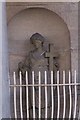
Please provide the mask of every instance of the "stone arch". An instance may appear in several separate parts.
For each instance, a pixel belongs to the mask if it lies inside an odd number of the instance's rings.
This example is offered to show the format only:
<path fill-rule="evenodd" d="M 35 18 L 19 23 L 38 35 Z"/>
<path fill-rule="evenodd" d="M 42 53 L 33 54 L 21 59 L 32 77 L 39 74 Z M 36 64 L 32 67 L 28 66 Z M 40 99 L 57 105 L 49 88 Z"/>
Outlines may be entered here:
<path fill-rule="evenodd" d="M 55 13 L 50 10 L 43 8 L 34 7 L 32 8 L 21 10 L 21 12 L 19 12 L 14 16 L 13 17 L 10 21 L 8 25 L 9 41 L 10 44 L 12 44 L 8 46 L 10 46 L 10 64 L 11 68 L 13 68 L 13 64 L 15 60 L 17 62 L 14 64 L 17 64 L 20 59 L 24 59 L 23 58 L 28 51 L 28 49 L 26 53 L 26 45 L 28 44 L 27 48 L 29 45 L 30 47 L 29 40 L 30 36 L 34 33 L 36 32 L 40 32 L 46 39 L 47 40 L 54 43 L 56 47 L 60 49 L 61 50 L 60 55 L 61 57 L 59 61 L 60 65 L 62 70 L 66 69 L 70 69 L 70 37 L 68 28 L 66 24 L 62 18 Z M 23 29 L 21 33 L 20 28 Z M 68 54 L 67 51 L 65 55 L 65 51 L 68 50 Z M 68 56 L 65 60 L 66 54 Z M 16 44 L 16 42 L 19 42 L 19 44 Z M 63 45 L 63 41 L 64 43 L 66 45 Z M 65 61 L 64 64 L 63 63 L 62 65 L 63 61 Z M 28 26 L 28 30 L 27 27 L 24 26 Z M 16 55 L 18 56 L 20 57 L 16 57 Z M 27 14 L 28 16 L 28 17 L 26 16 Z M 41 17 L 40 18 L 40 19 L 37 18 Z M 25 17 L 20 17 L 23 16 Z M 26 43 L 25 45 L 23 44 Z M 20 51 L 21 48 L 21 53 Z M 43 14 L 43 18 L 42 16 Z M 43 19 L 44 17 L 44 21 Z M 26 42 L 27 40 L 27 44 Z M 16 45 L 16 49 L 15 47 Z M 69 68 L 68 66 L 69 64 Z M 23 23 L 20 23 L 21 22 Z M 23 25 L 24 24 L 26 25 Z M 47 25 L 44 25 L 45 24 Z M 35 29 L 37 30 L 34 30 Z M 11 70 L 12 72 L 12 69 Z"/>
<path fill-rule="evenodd" d="M 66 21 L 62 15 L 58 13 L 60 12 L 56 11 L 56 9 L 51 10 L 53 9 L 52 8 L 47 6 L 43 4 L 39 5 L 40 4 L 35 5 L 37 4 L 33 5 L 25 5 L 27 6 L 22 5 L 24 6 L 19 9 L 18 7 L 18 9 L 13 11 L 12 14 L 12 16 L 11 14 L 9 19 L 8 17 L 8 25 L 10 21 L 18 14 L 27 9 L 35 8 L 33 9 L 37 8 L 40 8 L 45 9 L 51 11 L 57 15 L 63 20 L 67 27 L 69 29 L 67 25 Z"/>

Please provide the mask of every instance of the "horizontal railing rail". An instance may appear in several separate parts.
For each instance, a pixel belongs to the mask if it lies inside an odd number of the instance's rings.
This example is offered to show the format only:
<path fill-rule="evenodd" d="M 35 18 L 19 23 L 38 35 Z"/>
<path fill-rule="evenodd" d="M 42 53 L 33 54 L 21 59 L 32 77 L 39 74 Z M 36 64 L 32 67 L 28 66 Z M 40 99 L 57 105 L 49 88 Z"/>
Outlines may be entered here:
<path fill-rule="evenodd" d="M 77 82 L 77 75 L 75 70 L 74 74 L 74 78 L 75 79 L 71 80 L 71 74 L 70 70 L 68 73 L 68 77 L 66 81 L 66 73 L 67 72 L 63 71 L 62 78 L 62 83 L 60 83 L 60 73 L 61 72 L 57 71 L 56 78 L 56 83 L 52 82 L 54 81 L 54 75 L 52 70 L 50 73 L 50 78 L 47 77 L 47 71 L 44 72 L 44 83 L 41 83 L 42 79 L 42 75 L 40 71 L 38 73 L 38 83 L 35 83 L 35 74 L 36 74 L 33 70 L 32 72 L 31 79 L 32 83 L 29 83 L 29 78 L 28 73 L 26 70 L 25 77 L 24 79 L 23 77 L 21 71 L 19 74 L 19 78 L 17 80 L 16 74 L 16 72 L 13 73 L 13 78 L 14 82 L 12 85 L 10 82 L 10 89 L 13 88 L 14 107 L 14 117 L 17 118 L 18 118 L 17 111 L 17 87 L 19 87 L 19 91 L 20 99 L 19 97 L 20 111 L 20 118 L 24 119 L 23 110 L 23 95 L 24 93 L 22 92 L 24 86 L 26 89 L 25 99 L 26 101 L 26 114 L 27 118 L 29 118 L 31 117 L 30 114 L 31 114 L 29 100 L 30 93 L 29 91 L 29 87 L 32 88 L 32 119 L 33 118 L 41 118 L 43 113 L 42 112 L 42 87 L 44 87 L 44 97 L 45 101 L 44 106 L 44 118 L 48 118 L 48 91 L 49 93 L 48 88 L 50 87 L 51 100 L 50 103 L 51 103 L 50 116 L 49 118 L 54 118 L 55 114 L 55 109 L 57 109 L 56 114 L 56 118 L 60 118 L 60 114 L 61 104 L 61 95 L 63 95 L 63 100 L 62 117 L 63 119 L 66 118 L 66 109 L 67 105 L 69 105 L 68 109 L 68 114 L 67 118 L 71 119 L 72 117 L 75 118 L 77 117 L 78 97 L 77 86 L 80 86 L 80 83 Z M 36 117 L 36 94 L 35 87 L 38 87 L 38 108 L 37 113 L 38 111 L 38 116 Z M 55 108 L 55 89 L 54 89 L 56 86 L 56 93 L 57 99 L 56 103 L 57 105 Z M 67 102 L 67 95 L 68 93 L 69 97 L 69 104 Z M 66 92 L 66 88 L 67 86 L 68 92 L 67 94 Z M 62 88 L 62 93 L 60 90 L 61 86 Z M 23 82 L 23 79 L 25 81 L 25 85 Z M 48 79 L 51 80 L 49 82 L 48 84 Z M 19 83 L 16 82 L 19 80 Z M 74 96 L 73 98 L 73 94 L 74 92 Z"/>

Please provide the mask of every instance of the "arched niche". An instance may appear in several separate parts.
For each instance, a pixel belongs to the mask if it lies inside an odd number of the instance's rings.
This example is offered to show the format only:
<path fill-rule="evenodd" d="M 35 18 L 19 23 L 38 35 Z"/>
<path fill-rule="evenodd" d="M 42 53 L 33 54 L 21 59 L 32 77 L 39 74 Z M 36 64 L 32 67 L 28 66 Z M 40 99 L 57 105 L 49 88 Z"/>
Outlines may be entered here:
<path fill-rule="evenodd" d="M 20 12 L 13 17 L 13 19 L 11 19 L 8 25 L 8 34 L 9 46 L 10 64 L 10 70 L 11 72 L 16 70 L 17 68 L 18 63 L 23 60 L 28 53 L 32 48 L 32 46 L 30 44 L 30 39 L 31 35 L 37 32 L 41 34 L 46 38 L 46 42 L 48 42 L 53 43 L 58 50 L 60 55 L 59 60 L 60 69 L 63 70 L 69 70 L 70 68 L 70 38 L 69 31 L 66 24 L 63 20 L 63 19 L 58 16 L 58 15 L 51 11 L 47 9 L 41 8 L 28 8 L 30 9 L 26 9 Z"/>

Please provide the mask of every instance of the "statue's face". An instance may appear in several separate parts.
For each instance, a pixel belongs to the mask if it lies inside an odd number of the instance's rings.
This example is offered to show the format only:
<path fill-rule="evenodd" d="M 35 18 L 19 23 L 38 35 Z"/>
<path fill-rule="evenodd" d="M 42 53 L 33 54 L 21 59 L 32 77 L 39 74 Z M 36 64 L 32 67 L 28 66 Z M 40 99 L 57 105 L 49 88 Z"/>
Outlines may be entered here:
<path fill-rule="evenodd" d="M 42 45 L 42 41 L 39 40 L 35 40 L 34 39 L 33 44 L 36 48 L 40 48 Z"/>

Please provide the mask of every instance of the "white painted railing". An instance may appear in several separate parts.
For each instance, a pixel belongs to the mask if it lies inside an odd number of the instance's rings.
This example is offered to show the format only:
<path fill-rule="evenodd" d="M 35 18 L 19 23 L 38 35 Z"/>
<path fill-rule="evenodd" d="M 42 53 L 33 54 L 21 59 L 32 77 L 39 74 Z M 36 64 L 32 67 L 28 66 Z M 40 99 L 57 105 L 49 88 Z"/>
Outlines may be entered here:
<path fill-rule="evenodd" d="M 27 105 L 26 103 L 27 113 L 27 118 L 29 118 L 29 105 L 28 92 L 28 73 L 26 71 L 26 101 Z"/>
<path fill-rule="evenodd" d="M 20 89 L 20 116 L 23 120 L 24 117 L 23 112 L 23 96 L 22 98 L 23 93 L 22 91 L 23 87 L 26 87 L 26 97 L 25 95 L 26 101 L 26 114 L 27 118 L 30 118 L 29 101 L 29 97 L 30 93 L 29 91 L 29 87 L 32 87 L 32 104 L 33 102 L 32 109 L 32 114 L 33 118 L 37 118 L 36 117 L 35 96 L 36 96 L 35 87 L 38 87 L 39 89 L 39 103 L 38 114 L 38 118 L 41 118 L 41 113 L 42 115 L 41 108 L 42 110 L 41 105 L 42 101 L 41 100 L 42 95 L 41 97 L 41 95 L 42 89 L 40 88 L 44 87 L 45 94 L 44 95 L 45 101 L 45 105 L 44 114 L 45 118 L 48 118 L 48 87 L 51 87 L 51 92 L 50 90 L 51 98 L 51 109 L 49 110 L 51 110 L 50 114 L 51 112 L 51 117 L 49 118 L 54 118 L 54 114 L 55 108 L 54 106 L 55 102 L 54 98 L 55 96 L 54 97 L 55 88 L 57 92 L 57 107 L 56 118 L 60 118 L 61 110 L 60 112 L 61 106 L 61 94 L 62 94 L 60 90 L 60 87 L 62 87 L 63 93 L 63 106 L 62 111 L 63 111 L 62 115 L 62 119 L 66 118 L 66 114 L 67 100 L 66 102 L 67 95 L 68 93 L 69 97 L 69 108 L 67 114 L 68 112 L 68 116 L 67 118 L 76 118 L 77 116 L 76 117 L 77 111 L 77 96 L 78 98 L 77 90 L 77 86 L 80 86 L 80 83 L 77 83 L 77 77 L 76 72 L 75 70 L 74 78 L 74 82 L 70 82 L 72 81 L 71 78 L 71 73 L 69 70 L 68 79 L 67 81 L 66 78 L 66 73 L 67 72 L 63 71 L 62 79 L 63 81 L 64 82 L 60 83 L 60 73 L 61 72 L 57 71 L 57 80 L 55 84 L 54 83 L 53 81 L 54 77 L 54 73 L 52 70 L 50 76 L 51 80 L 50 78 L 50 82 L 49 84 L 47 83 L 48 79 L 47 71 L 44 72 L 44 84 L 41 84 L 41 80 L 42 76 L 40 70 L 38 75 L 39 77 L 38 76 L 39 81 L 38 84 L 35 84 L 35 73 L 36 72 L 32 71 L 32 84 L 29 84 L 29 80 L 28 73 L 26 70 L 25 80 L 25 84 L 22 83 L 22 73 L 20 72 L 19 76 L 20 84 L 16 84 L 17 80 L 16 74 L 14 71 L 13 76 L 14 84 L 10 84 L 10 88 L 14 87 L 14 117 L 17 118 L 18 118 L 17 111 L 17 96 L 16 98 L 17 91 L 17 87 L 21 88 Z M 74 89 L 74 97 L 72 98 L 72 86 Z M 67 94 L 66 92 L 66 87 L 68 88 L 68 92 Z M 72 99 L 75 98 L 74 99 L 74 103 L 73 101 Z M 75 110 L 72 110 L 72 106 L 73 108 Z M 73 106 L 73 102 L 74 104 Z"/>

